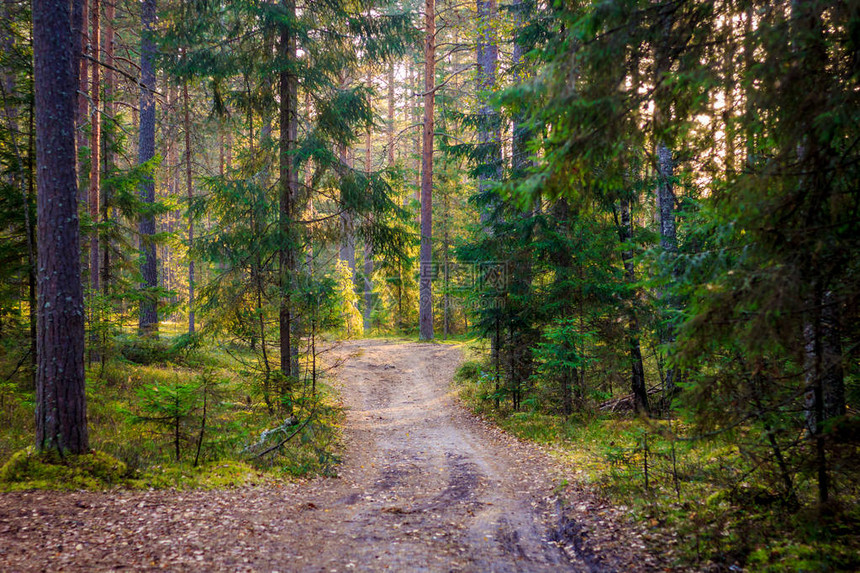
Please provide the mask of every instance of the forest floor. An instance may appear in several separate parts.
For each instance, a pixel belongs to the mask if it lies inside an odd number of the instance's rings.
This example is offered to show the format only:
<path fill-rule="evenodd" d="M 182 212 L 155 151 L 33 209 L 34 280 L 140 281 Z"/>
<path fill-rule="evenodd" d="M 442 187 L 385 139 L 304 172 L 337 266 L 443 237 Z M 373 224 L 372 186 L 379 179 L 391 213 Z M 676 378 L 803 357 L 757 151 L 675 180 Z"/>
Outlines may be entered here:
<path fill-rule="evenodd" d="M 563 476 L 540 446 L 521 442 L 468 412 L 457 400 L 450 382 L 462 356 L 457 346 L 368 340 L 343 343 L 334 352 L 344 360 L 336 375 L 347 414 L 344 432 L 345 458 L 337 477 L 230 490 L 200 491 L 21 492 L 0 494 L 0 571 L 180 570 L 211 571 L 551 571 L 663 571 L 657 557 L 647 553 L 639 533 L 625 523 L 623 508 L 612 508 L 586 492 L 561 487 Z"/>

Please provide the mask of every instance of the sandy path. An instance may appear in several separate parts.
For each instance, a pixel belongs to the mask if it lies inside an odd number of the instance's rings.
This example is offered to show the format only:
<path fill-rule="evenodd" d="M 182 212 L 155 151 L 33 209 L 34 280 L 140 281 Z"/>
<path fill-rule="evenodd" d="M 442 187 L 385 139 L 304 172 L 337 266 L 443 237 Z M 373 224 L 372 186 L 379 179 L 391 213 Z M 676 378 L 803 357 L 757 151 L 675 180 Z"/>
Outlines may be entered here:
<path fill-rule="evenodd" d="M 534 477 L 517 470 L 526 462 L 488 436 L 485 428 L 456 405 L 449 386 L 461 352 L 454 346 L 431 344 L 396 344 L 365 341 L 344 346 L 343 352 L 357 351 L 342 369 L 343 395 L 349 407 L 348 451 L 353 453 L 344 468 L 349 494 L 340 501 L 352 507 L 343 511 L 346 533 L 357 538 L 350 553 L 358 568 L 424 571 L 557 571 L 569 565 L 564 555 L 548 538 L 534 506 L 540 500 L 531 489 Z"/>
<path fill-rule="evenodd" d="M 449 385 L 461 353 L 451 345 L 359 341 L 343 344 L 336 352 L 346 360 L 337 373 L 347 411 L 346 458 L 338 479 L 321 479 L 287 486 L 212 492 L 139 492 L 81 493 L 36 492 L 0 495 L 0 571 L 115 570 L 296 571 L 541 571 L 588 570 L 586 563 L 575 563 L 548 538 L 557 520 L 547 499 L 552 480 L 544 473 L 544 457 L 517 446 L 463 410 L 452 397 Z"/>

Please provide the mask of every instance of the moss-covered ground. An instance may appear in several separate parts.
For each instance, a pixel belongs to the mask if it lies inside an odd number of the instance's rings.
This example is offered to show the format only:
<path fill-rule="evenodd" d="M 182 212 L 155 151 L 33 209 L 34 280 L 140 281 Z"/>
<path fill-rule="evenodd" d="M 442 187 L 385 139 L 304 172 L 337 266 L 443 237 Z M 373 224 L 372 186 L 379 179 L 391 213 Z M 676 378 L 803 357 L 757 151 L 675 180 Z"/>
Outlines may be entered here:
<path fill-rule="evenodd" d="M 54 489 L 159 488 L 211 488 L 258 484 L 265 481 L 335 473 L 338 460 L 338 432 L 342 414 L 335 393 L 322 375 L 313 394 L 308 381 L 292 382 L 288 393 L 270 384 L 266 389 L 260 373 L 250 366 L 256 360 L 252 350 L 220 342 L 193 341 L 166 328 L 158 340 L 141 339 L 130 335 L 117 338 L 104 362 L 90 362 L 87 366 L 87 413 L 92 454 L 77 457 L 38 453 L 34 450 L 35 420 L 34 390 L 28 376 L 18 376 L 0 385 L 0 491 L 41 488 Z"/>

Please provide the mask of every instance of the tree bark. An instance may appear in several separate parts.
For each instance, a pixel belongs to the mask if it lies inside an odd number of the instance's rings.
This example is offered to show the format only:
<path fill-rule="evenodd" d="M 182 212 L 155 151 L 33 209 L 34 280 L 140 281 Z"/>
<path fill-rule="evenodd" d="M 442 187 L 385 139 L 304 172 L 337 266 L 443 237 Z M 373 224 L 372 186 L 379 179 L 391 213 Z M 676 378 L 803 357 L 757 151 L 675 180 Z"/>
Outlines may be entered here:
<path fill-rule="evenodd" d="M 352 214 L 346 210 L 343 210 L 340 215 L 341 235 L 341 241 L 339 251 L 339 258 L 345 262 L 350 269 L 352 276 L 355 277 L 355 241 Z M 338 147 L 339 160 L 343 166 L 349 166 L 349 159 L 347 153 L 347 149 L 345 144 L 340 144 Z"/>
<path fill-rule="evenodd" d="M 388 90 L 387 97 L 387 162 L 389 167 L 393 167 L 395 162 L 394 134 L 395 128 L 395 67 L 393 62 L 389 64 L 387 78 L 387 86 Z"/>
<path fill-rule="evenodd" d="M 433 317 L 432 278 L 434 274 L 432 266 L 432 204 L 434 125 L 435 91 L 435 49 L 436 45 L 435 0 L 425 0 L 424 101 L 424 113 L 421 188 L 421 234 L 420 257 L 419 308 L 419 339 L 428 340 L 433 339 Z"/>
<path fill-rule="evenodd" d="M 294 371 L 293 346 L 292 336 L 293 326 L 292 292 L 295 269 L 295 253 L 293 221 L 293 202 L 296 197 L 297 173 L 294 166 L 292 154 L 297 135 L 297 84 L 295 74 L 290 68 L 296 60 L 296 38 L 292 30 L 285 26 L 281 29 L 280 47 L 285 67 L 279 74 L 280 110 L 279 162 L 280 166 L 279 221 L 282 242 L 279 251 L 280 283 L 282 294 L 279 312 L 281 367 L 281 372 L 288 378 L 298 376 L 298 372 Z M 282 4 L 291 20 L 295 19 L 296 9 L 294 0 L 283 0 Z"/>
<path fill-rule="evenodd" d="M 88 104 L 86 95 L 88 91 L 88 60 L 84 57 L 88 50 L 88 27 L 89 23 L 88 12 L 88 0 L 74 0 L 72 6 L 72 25 L 78 41 L 73 43 L 73 50 L 76 57 L 74 67 L 75 86 L 78 92 L 76 99 L 77 104 L 76 121 L 76 140 L 77 144 L 76 157 L 77 162 L 77 153 L 87 144 L 83 127 L 86 123 Z M 79 172 L 78 177 L 83 179 L 83 172 Z M 79 191 L 82 195 L 84 191 L 82 187 Z M 81 165 L 76 167 L 80 169 Z"/>
<path fill-rule="evenodd" d="M 514 177 L 521 177 L 525 174 L 525 170 L 531 163 L 526 145 L 530 135 L 529 131 L 523 124 L 525 118 L 523 113 L 514 116 L 513 134 L 511 146 L 511 164 Z M 512 52 L 512 64 L 515 83 L 519 84 L 524 81 L 523 67 L 524 63 L 524 49 L 520 42 L 515 40 Z M 526 24 L 526 14 L 522 12 L 525 8 L 521 0 L 514 0 L 511 5 L 515 21 L 515 27 L 518 32 Z"/>
<path fill-rule="evenodd" d="M 115 6 L 114 1 L 108 1 L 105 6 L 105 42 L 104 49 L 107 66 L 105 70 L 104 108 L 107 121 L 114 122 L 115 110 L 114 100 L 115 94 L 115 75 L 113 71 L 114 64 L 114 28 Z M 101 266 L 102 278 L 102 288 L 105 295 L 109 294 L 111 274 L 111 267 L 110 235 L 105 235 L 102 242 L 103 254 L 103 262 Z M 113 156 L 109 142 L 103 138 L 104 173 L 108 174 L 113 165 Z M 110 207 L 111 199 L 107 188 L 102 195 L 102 222 L 107 224 L 110 220 Z"/>
<path fill-rule="evenodd" d="M 573 304 L 576 299 L 576 295 L 572 290 L 570 279 L 573 271 L 573 252 L 569 249 L 558 249 L 551 253 L 551 260 L 554 267 L 554 290 L 558 298 L 564 301 L 559 312 L 562 317 L 575 317 L 575 310 Z M 580 376 L 579 369 L 575 367 L 564 368 L 559 380 L 562 394 L 562 404 L 565 415 L 571 415 L 573 411 L 574 391 L 574 386 L 579 384 Z M 550 219 L 556 226 L 555 232 L 570 236 L 572 231 L 570 207 L 566 199 L 561 198 L 552 205 Z"/>
<path fill-rule="evenodd" d="M 305 242 L 306 246 L 305 255 L 305 272 L 309 277 L 313 277 L 314 273 L 314 225 L 312 221 L 315 217 L 314 200 L 314 195 L 312 191 L 313 179 L 313 162 L 309 159 L 305 164 L 304 168 L 303 183 L 303 190 L 306 195 L 305 215 L 310 222 L 305 226 Z M 310 90 L 305 90 L 305 111 L 309 124 L 313 118 L 311 94 Z M 311 345 L 313 346 L 314 327 L 312 323 L 311 328 Z M 314 320 L 312 311 L 311 323 Z M 312 385 L 316 381 L 312 379 Z"/>
<path fill-rule="evenodd" d="M 183 84 L 184 114 L 185 148 L 185 167 L 187 200 L 190 208 L 193 197 L 192 172 L 191 130 L 190 111 L 190 104 L 187 79 Z M 189 289 L 188 334 L 195 334 L 195 263 L 191 252 L 194 242 L 194 222 L 189 210 L 188 223 L 188 247 L 189 251 L 188 276 Z"/>
<path fill-rule="evenodd" d="M 631 391 L 634 397 L 634 409 L 638 414 L 650 415 L 650 411 L 640 342 L 640 330 L 637 311 L 636 313 L 635 306 L 636 292 L 628 310 L 628 330 L 627 334 L 629 354 L 631 369 Z M 626 199 L 621 199 L 620 204 L 621 219 L 619 227 L 619 239 L 623 246 L 621 256 L 624 269 L 625 280 L 629 286 L 635 284 L 635 270 L 632 250 L 625 245 L 632 237 L 632 224 L 630 208 L 630 202 Z"/>
<path fill-rule="evenodd" d="M 76 64 L 73 43 L 78 40 L 72 33 L 70 2 L 58 0 L 34 0 L 32 6 L 37 145 L 38 279 L 36 445 L 39 450 L 56 450 L 62 453 L 80 454 L 89 451 L 84 372 L 84 309 L 80 267 L 79 223 L 77 209 L 77 181 L 75 157 L 75 108 L 77 84 L 73 68 Z"/>
<path fill-rule="evenodd" d="M 369 239 L 365 239 L 364 248 L 364 301 L 363 328 L 366 333 L 372 328 L 371 318 L 373 306 L 373 289 L 372 276 L 374 268 L 372 243 Z M 369 126 L 366 133 L 365 146 L 365 168 L 366 176 L 369 178 L 372 170 L 372 132 Z M 371 73 L 368 69 L 367 76 L 368 89 L 372 89 L 372 78 Z"/>
<path fill-rule="evenodd" d="M 734 112 L 734 101 L 736 84 L 735 75 L 735 66 L 736 44 L 732 39 L 735 24 L 732 18 L 728 18 L 724 25 L 727 29 L 726 33 L 729 38 L 726 42 L 723 59 L 724 89 L 724 105 L 722 113 L 722 119 L 725 142 L 724 171 L 727 181 L 732 177 L 735 170 L 735 126 L 733 118 Z M 731 0 L 729 0 L 729 10 L 733 8 Z"/>
<path fill-rule="evenodd" d="M 152 160 L 155 154 L 155 101 L 154 94 L 156 83 L 154 64 L 156 48 L 152 35 L 152 31 L 156 15 L 156 0 L 142 0 L 141 21 L 142 36 L 141 43 L 141 77 L 140 118 L 138 156 L 141 164 Z M 157 300 L 156 290 L 158 285 L 156 248 L 153 238 L 155 231 L 155 219 L 151 213 L 146 213 L 139 220 L 140 247 L 143 257 L 141 268 L 143 295 L 140 302 L 139 331 L 145 335 L 157 335 L 158 329 Z M 150 208 L 154 204 L 155 194 L 155 184 L 153 176 L 146 176 L 140 186 L 140 196 L 143 203 Z"/>
<path fill-rule="evenodd" d="M 825 420 L 845 415 L 846 411 L 846 396 L 842 363 L 843 353 L 841 339 L 840 308 L 837 300 L 830 291 L 823 293 L 822 301 L 821 320 L 822 382 L 823 411 Z"/>
<path fill-rule="evenodd" d="M 341 238 L 339 249 L 339 258 L 346 263 L 350 270 L 353 280 L 354 286 L 356 281 L 355 242 L 353 216 L 348 209 L 341 193 L 341 211 L 340 216 Z M 340 142 L 337 148 L 338 158 L 341 165 L 346 171 L 352 166 L 346 143 Z M 340 89 L 347 89 L 349 83 L 349 79 L 345 73 L 342 73 L 340 79 Z"/>
<path fill-rule="evenodd" d="M 174 114 L 178 100 L 178 96 L 175 83 L 166 78 L 167 85 L 165 107 L 165 120 L 162 128 L 164 135 L 162 144 L 166 149 L 164 166 L 166 173 L 166 192 L 165 197 L 174 197 L 177 192 L 177 172 L 179 168 L 179 163 L 177 159 L 177 137 L 176 126 L 174 122 Z M 158 245 L 157 251 L 160 255 L 162 271 L 159 277 L 161 289 L 171 290 L 171 271 L 173 266 L 171 262 L 171 250 L 165 242 Z M 172 233 L 172 213 L 168 212 L 158 218 L 156 225 L 157 233 Z"/>
<path fill-rule="evenodd" d="M 90 218 L 93 224 L 98 224 L 100 217 L 101 200 L 100 195 L 100 185 L 101 161 L 100 157 L 101 145 L 100 141 L 101 133 L 100 99 L 101 81 L 100 74 L 101 66 L 95 64 L 91 66 L 92 72 L 91 95 L 92 106 L 90 143 L 91 159 L 88 204 Z M 90 259 L 89 268 L 92 293 L 97 294 L 100 288 L 100 272 L 99 231 L 95 227 L 90 234 Z M 97 61 L 100 57 L 101 48 L 100 11 L 100 0 L 92 0 L 91 13 L 92 37 L 91 43 L 93 56 Z"/>
<path fill-rule="evenodd" d="M 422 162 L 421 145 L 424 136 L 423 131 L 417 132 L 413 141 L 414 147 L 415 169 L 415 177 L 414 198 L 419 207 L 416 213 L 415 223 L 420 229 L 421 175 L 421 166 Z M 420 116 L 421 112 L 418 105 L 417 100 L 419 96 L 418 86 L 420 86 L 420 75 L 415 65 L 410 67 L 410 84 L 413 89 L 413 96 L 416 100 L 410 100 L 410 108 L 416 124 L 420 124 L 421 117 Z"/>

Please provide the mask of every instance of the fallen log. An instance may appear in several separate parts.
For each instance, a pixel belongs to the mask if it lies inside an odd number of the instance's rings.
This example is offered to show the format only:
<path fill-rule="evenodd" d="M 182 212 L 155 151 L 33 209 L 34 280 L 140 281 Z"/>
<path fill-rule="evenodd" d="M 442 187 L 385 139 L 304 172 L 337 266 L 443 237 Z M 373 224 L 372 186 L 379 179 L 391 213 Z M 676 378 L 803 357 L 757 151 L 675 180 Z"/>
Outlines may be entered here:
<path fill-rule="evenodd" d="M 634 411 L 634 393 L 630 393 L 623 396 L 604 401 L 598 407 L 599 411 L 610 412 Z M 653 395 L 662 393 L 662 387 L 656 384 L 647 390 L 647 394 L 649 397 Z"/>

